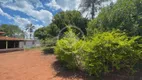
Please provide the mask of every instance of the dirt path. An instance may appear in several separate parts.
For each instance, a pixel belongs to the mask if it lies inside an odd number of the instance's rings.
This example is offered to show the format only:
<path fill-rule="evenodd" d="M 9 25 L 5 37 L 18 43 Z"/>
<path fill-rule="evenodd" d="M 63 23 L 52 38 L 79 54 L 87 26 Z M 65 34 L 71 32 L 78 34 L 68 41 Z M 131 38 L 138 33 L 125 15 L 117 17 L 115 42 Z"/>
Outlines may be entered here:
<path fill-rule="evenodd" d="M 6 53 L 0 53 L 0 80 L 75 80 L 75 79 L 72 78 L 75 76 L 69 77 L 69 76 L 65 74 L 65 76 L 60 75 L 58 72 L 59 71 L 55 71 L 54 66 L 54 65 L 56 61 L 56 60 L 55 56 L 51 54 L 47 55 L 43 55 L 43 53 L 39 50 L 35 49 L 37 50 L 23 51 L 14 52 Z M 83 79 L 81 78 L 76 78 L 76 80 L 78 80 L 79 79 Z"/>

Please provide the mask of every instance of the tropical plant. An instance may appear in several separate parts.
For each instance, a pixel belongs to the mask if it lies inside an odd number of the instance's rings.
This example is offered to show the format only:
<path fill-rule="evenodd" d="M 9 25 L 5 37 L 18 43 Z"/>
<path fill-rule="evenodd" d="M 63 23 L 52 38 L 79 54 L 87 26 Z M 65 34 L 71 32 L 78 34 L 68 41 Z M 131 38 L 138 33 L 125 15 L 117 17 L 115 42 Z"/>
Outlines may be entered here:
<path fill-rule="evenodd" d="M 26 29 L 29 33 L 30 40 L 32 38 L 32 34 L 34 29 L 36 29 L 34 28 L 36 27 L 31 24 L 27 24 L 26 28 L 25 26 Z"/>
<path fill-rule="evenodd" d="M 109 1 L 107 0 L 80 0 L 82 1 L 80 5 L 81 11 L 82 12 L 84 13 L 86 11 L 91 11 L 90 14 L 91 14 L 91 18 L 94 19 L 95 13 L 96 12 L 97 12 L 101 5 L 101 3 L 106 2 L 104 1 Z M 91 10 L 88 9 L 92 8 L 91 9 Z"/>

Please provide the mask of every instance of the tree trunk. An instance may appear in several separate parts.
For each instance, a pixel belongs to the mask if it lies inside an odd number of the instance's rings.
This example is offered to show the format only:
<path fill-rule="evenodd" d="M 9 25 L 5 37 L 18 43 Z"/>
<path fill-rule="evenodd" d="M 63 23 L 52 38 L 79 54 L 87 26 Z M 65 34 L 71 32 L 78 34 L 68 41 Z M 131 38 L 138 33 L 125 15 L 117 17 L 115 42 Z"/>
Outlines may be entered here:
<path fill-rule="evenodd" d="M 31 38 L 31 31 L 30 33 L 30 40 Z"/>
<path fill-rule="evenodd" d="M 91 15 L 93 20 L 94 18 L 95 13 L 94 10 L 95 6 L 93 1 L 91 7 L 92 5 Z"/>

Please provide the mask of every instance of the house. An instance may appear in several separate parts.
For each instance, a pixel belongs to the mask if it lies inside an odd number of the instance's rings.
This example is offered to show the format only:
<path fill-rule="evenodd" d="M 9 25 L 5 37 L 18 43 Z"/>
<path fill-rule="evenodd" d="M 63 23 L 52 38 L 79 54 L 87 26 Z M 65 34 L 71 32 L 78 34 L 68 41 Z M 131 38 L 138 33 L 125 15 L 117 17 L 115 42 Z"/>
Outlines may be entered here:
<path fill-rule="evenodd" d="M 4 52 L 13 51 L 22 50 L 25 48 L 22 46 L 20 46 L 20 42 L 24 42 L 24 39 L 16 38 L 11 37 L 3 36 L 4 32 L 0 32 L 0 52 Z"/>

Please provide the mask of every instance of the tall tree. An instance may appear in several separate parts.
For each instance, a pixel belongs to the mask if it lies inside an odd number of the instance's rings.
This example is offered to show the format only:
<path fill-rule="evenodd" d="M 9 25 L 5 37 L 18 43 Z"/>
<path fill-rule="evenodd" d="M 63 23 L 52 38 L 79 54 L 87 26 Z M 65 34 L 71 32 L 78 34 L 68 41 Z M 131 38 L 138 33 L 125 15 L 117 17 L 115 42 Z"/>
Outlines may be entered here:
<path fill-rule="evenodd" d="M 73 25 L 79 28 L 86 34 L 86 29 L 85 29 L 87 25 L 88 20 L 87 19 L 82 17 L 81 13 L 79 11 L 73 10 L 74 11 L 69 11 L 61 12 L 55 15 L 53 21 L 52 19 L 52 24 L 54 24 L 60 29 L 62 29 L 68 25 Z"/>
<path fill-rule="evenodd" d="M 35 37 L 39 38 L 37 39 L 43 39 L 44 41 L 47 36 L 48 38 L 47 34 L 47 30 L 48 31 L 46 27 L 42 27 L 40 28 L 36 30 L 35 29 L 34 36 Z"/>
<path fill-rule="evenodd" d="M 44 39 L 54 37 L 58 35 L 60 29 L 54 24 L 51 24 L 46 27 L 43 27 L 38 29 L 34 32 L 34 36 L 38 38 L 39 39 L 46 40 Z"/>
<path fill-rule="evenodd" d="M 107 0 L 80 0 L 82 1 L 80 5 L 81 11 L 83 13 L 86 11 L 90 11 L 89 8 L 90 9 L 91 7 L 91 11 L 90 13 L 91 15 L 92 20 L 93 19 L 95 15 L 95 11 L 96 13 L 99 8 L 100 8 L 101 4 L 102 3 L 106 1 L 109 1 Z"/>
<path fill-rule="evenodd" d="M 56 37 L 58 35 L 59 31 L 60 31 L 64 28 L 68 26 L 66 25 L 72 25 L 77 27 L 85 33 L 83 34 L 86 34 L 86 30 L 88 21 L 88 19 L 82 17 L 81 13 L 78 11 L 75 10 L 71 11 L 64 11 L 59 13 L 55 15 L 53 19 L 51 24 L 45 27 L 37 29 L 34 34 L 34 36 L 40 38 L 38 39 L 43 39 L 43 40 L 50 37 L 51 36 Z M 63 31 L 61 32 L 64 32 L 66 31 L 66 29 Z"/>
<path fill-rule="evenodd" d="M 32 34 L 35 28 L 36 27 L 31 24 L 27 24 L 26 29 L 30 34 L 30 40 L 32 38 Z"/>
<path fill-rule="evenodd" d="M 114 4 L 106 7 L 101 10 L 99 14 L 95 19 L 88 23 L 88 28 L 86 29 L 90 30 L 87 32 L 90 34 L 92 34 L 93 31 L 97 29 L 98 30 L 103 32 L 109 30 L 115 29 L 119 29 L 126 32 L 127 34 L 131 36 L 136 35 L 141 35 L 142 37 L 142 22 L 141 24 L 142 20 L 142 0 L 116 0 L 118 1 Z"/>

